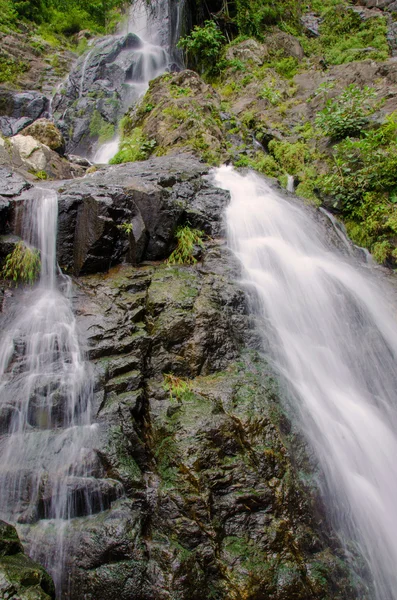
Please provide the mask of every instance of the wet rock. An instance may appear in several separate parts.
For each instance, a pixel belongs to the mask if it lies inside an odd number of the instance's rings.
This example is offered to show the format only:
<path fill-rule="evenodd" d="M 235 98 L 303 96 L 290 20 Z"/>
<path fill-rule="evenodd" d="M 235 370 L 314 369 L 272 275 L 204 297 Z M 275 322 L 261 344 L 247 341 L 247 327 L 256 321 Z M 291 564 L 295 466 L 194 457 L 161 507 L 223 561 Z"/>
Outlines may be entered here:
<path fill-rule="evenodd" d="M 215 188 L 202 176 L 209 172 L 207 167 L 187 154 L 177 157 L 159 157 L 140 163 L 131 163 L 103 168 L 82 181 L 65 186 L 60 190 L 59 208 L 58 258 L 61 265 L 76 274 L 103 271 L 127 257 L 132 262 L 165 258 L 172 250 L 174 232 L 177 225 L 186 221 L 210 234 L 219 234 L 222 230 L 222 212 L 228 201 L 228 194 Z M 122 225 L 132 223 L 132 231 L 130 235 L 123 233 Z"/>
<path fill-rule="evenodd" d="M 17 197 L 24 191 L 30 188 L 31 184 L 26 181 L 18 174 L 4 167 L 0 166 L 0 235 L 8 232 L 10 226 L 9 223 L 11 202 L 13 198 Z M 1 139 L 0 141 L 0 163 L 1 161 Z"/>
<path fill-rule="evenodd" d="M 49 108 L 49 99 L 38 91 L 14 92 L 0 87 L 0 130 L 3 135 L 8 136 L 15 135 L 25 127 L 46 114 Z"/>
<path fill-rule="evenodd" d="M 54 118 L 66 141 L 67 151 L 85 154 L 92 150 L 97 141 L 101 127 L 107 127 L 108 134 L 112 137 L 111 131 L 135 99 L 134 92 L 128 82 L 139 77 L 140 62 L 139 51 L 143 44 L 139 37 L 131 33 L 126 35 L 112 36 L 94 40 L 85 54 L 80 57 L 65 84 L 55 96 L 53 102 Z M 164 52 L 164 59 L 166 64 L 166 56 Z"/>
<path fill-rule="evenodd" d="M 5 523 L 0 520 L 0 596 L 5 599 L 12 600 L 49 600 L 55 597 L 55 592 L 52 580 L 40 565 L 23 554 L 23 550 L 17 533 L 14 527 Z"/>
<path fill-rule="evenodd" d="M 31 125 L 21 130 L 20 134 L 26 136 L 31 136 L 38 141 L 60 154 L 63 154 L 65 147 L 65 142 L 61 133 L 54 124 L 53 122 L 47 119 L 38 119 Z"/>

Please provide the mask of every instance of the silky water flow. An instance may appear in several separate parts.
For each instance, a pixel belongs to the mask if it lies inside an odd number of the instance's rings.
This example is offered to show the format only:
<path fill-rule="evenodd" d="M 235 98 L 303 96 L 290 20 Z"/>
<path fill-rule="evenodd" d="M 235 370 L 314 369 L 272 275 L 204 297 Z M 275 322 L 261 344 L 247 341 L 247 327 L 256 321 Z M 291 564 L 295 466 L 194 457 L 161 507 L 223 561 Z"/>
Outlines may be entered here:
<path fill-rule="evenodd" d="M 229 167 L 222 167 L 214 173 L 217 185 L 230 191 L 231 201 L 226 213 L 230 246 L 241 262 L 254 309 L 262 317 L 272 359 L 285 384 L 303 430 L 316 453 L 325 475 L 327 500 L 344 539 L 352 538 L 368 565 L 373 591 L 369 593 L 378 600 L 397 600 L 397 429 L 396 425 L 397 367 L 397 329 L 395 313 L 375 284 L 369 270 L 354 265 L 326 244 L 325 233 L 309 211 L 283 198 L 260 177 L 252 173 L 241 175 Z"/>
<path fill-rule="evenodd" d="M 47 567 L 54 580 L 58 599 L 68 587 L 66 570 L 73 541 L 72 528 L 78 540 L 78 526 L 70 527 L 81 516 L 88 516 L 106 508 L 101 491 L 100 466 L 94 449 L 97 435 L 96 425 L 92 423 L 92 377 L 80 347 L 70 296 L 71 286 L 70 280 L 58 272 L 56 262 L 57 198 L 54 190 L 35 188 L 29 199 L 20 204 L 20 232 L 26 243 L 38 248 L 41 256 L 41 270 L 39 283 L 32 289 L 18 290 L 0 339 L 0 409 L 2 429 L 0 437 L 0 518 L 16 525 L 30 555 Z M 114 481 L 116 495 L 121 493 Z"/>
<path fill-rule="evenodd" d="M 164 46 L 166 42 L 163 32 L 168 30 L 168 26 L 164 27 L 164 16 L 161 8 L 165 3 L 160 1 L 149 4 L 146 0 L 137 0 L 131 5 L 126 33 L 134 33 L 140 38 L 142 43 L 141 47 L 134 49 L 133 56 L 133 64 L 130 78 L 127 84 L 129 88 L 128 101 L 130 106 L 135 105 L 148 89 L 150 81 L 165 72 L 170 62 L 169 54 Z M 120 134 L 112 140 L 99 146 L 93 158 L 94 163 L 108 163 L 117 152 L 120 141 Z"/>

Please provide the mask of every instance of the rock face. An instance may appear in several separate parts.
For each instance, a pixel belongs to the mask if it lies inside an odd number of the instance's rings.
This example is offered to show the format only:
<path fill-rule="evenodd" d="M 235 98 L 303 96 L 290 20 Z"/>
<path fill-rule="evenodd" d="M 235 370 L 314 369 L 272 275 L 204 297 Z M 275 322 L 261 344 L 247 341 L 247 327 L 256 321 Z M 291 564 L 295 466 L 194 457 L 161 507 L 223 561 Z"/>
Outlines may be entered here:
<path fill-rule="evenodd" d="M 60 154 L 63 154 L 65 147 L 65 142 L 61 133 L 51 120 L 41 118 L 37 120 L 31 125 L 23 129 L 20 133 L 25 136 L 31 136 L 38 141 Z"/>
<path fill-rule="evenodd" d="M 15 528 L 0 520 L 0 597 L 9 600 L 49 600 L 55 598 L 55 592 L 52 580 L 40 565 L 36 563 L 23 554 L 23 549 L 17 534 Z"/>
<path fill-rule="evenodd" d="M 136 90 L 127 84 L 142 77 L 142 52 L 143 43 L 134 33 L 122 36 L 111 36 L 95 41 L 94 45 L 78 60 L 65 85 L 55 97 L 53 103 L 54 117 L 65 138 L 68 152 L 88 152 L 99 137 L 106 135 L 111 138 L 114 132 L 114 127 L 120 118 L 136 97 Z M 167 64 L 167 52 L 159 50 L 160 55 L 152 58 L 164 62 L 164 70 Z"/>
<path fill-rule="evenodd" d="M 84 180 L 62 187 L 60 191 L 59 208 L 58 258 L 63 268 L 77 274 L 105 271 L 129 255 L 132 245 L 135 255 L 135 262 L 163 259 L 171 253 L 173 242 L 173 233 L 177 225 L 186 221 L 212 235 L 220 234 L 221 227 L 221 213 L 227 202 L 227 193 L 215 189 L 200 176 L 208 172 L 207 166 L 187 154 L 176 157 L 155 158 L 144 162 L 130 163 L 106 168 L 88 176 Z M 132 233 L 130 237 L 124 234 L 120 226 L 132 223 Z"/>
<path fill-rule="evenodd" d="M 0 138 L 0 165 L 17 170 L 27 178 L 56 179 L 68 179 L 73 177 L 76 173 L 81 175 L 84 171 L 76 165 L 73 165 L 63 158 L 56 152 L 30 135 L 26 134 L 20 134 L 6 139 Z"/>
<path fill-rule="evenodd" d="M 146 94 L 137 109 L 131 109 L 125 131 L 126 138 L 132 130 L 137 127 L 141 128 L 144 136 L 150 140 L 154 140 L 156 144 L 155 152 L 162 155 L 179 151 L 190 151 L 202 156 L 209 164 L 218 164 L 226 159 L 228 155 L 227 140 L 227 126 L 228 116 L 221 113 L 221 101 L 216 91 L 202 80 L 196 72 L 189 70 L 185 70 L 178 73 L 164 75 L 152 81 Z M 255 44 L 250 47 L 246 46 L 243 51 L 253 53 L 257 59 L 264 49 L 259 44 Z"/>
<path fill-rule="evenodd" d="M 0 131 L 5 136 L 11 136 L 16 134 L 35 120 L 48 115 L 49 103 L 49 99 L 38 91 L 14 92 L 0 87 Z"/>
<path fill-rule="evenodd" d="M 207 167 L 190 156 L 156 158 L 144 163 L 108 167 L 94 175 L 60 189 L 60 261 L 65 260 L 73 270 L 88 273 L 103 268 L 112 261 L 120 261 L 127 249 L 117 250 L 116 225 L 128 219 L 136 232 L 141 222 L 145 239 L 141 259 L 152 259 L 139 267 L 118 264 L 106 273 L 86 275 L 76 279 L 75 308 L 79 325 L 94 372 L 94 416 L 98 429 L 97 461 L 101 475 L 102 511 L 88 518 L 82 513 L 71 529 L 79 532 L 75 546 L 68 546 L 71 578 L 66 596 L 71 600 L 128 600 L 179 599 L 260 600 L 347 600 L 368 598 L 363 589 L 353 587 L 344 554 L 328 525 L 314 483 L 315 466 L 308 451 L 282 407 L 275 377 L 261 352 L 262 347 L 255 320 L 249 316 L 244 292 L 237 283 L 239 268 L 223 241 L 222 212 L 228 200 L 227 193 L 211 186 Z M 202 259 L 196 266 L 170 266 L 158 261 L 172 250 L 175 225 L 188 222 L 213 236 L 205 242 Z M 9 181 L 6 190 L 19 192 L 20 181 Z M 20 527 L 28 536 L 35 523 Z M 84 231 L 91 224 L 98 237 Z"/>

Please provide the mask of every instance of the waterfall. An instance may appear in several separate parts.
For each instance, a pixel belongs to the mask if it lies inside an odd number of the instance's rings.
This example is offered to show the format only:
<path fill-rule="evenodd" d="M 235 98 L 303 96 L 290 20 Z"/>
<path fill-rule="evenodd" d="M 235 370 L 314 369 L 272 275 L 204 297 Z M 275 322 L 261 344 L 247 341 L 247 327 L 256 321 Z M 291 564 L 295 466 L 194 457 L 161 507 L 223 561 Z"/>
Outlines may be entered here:
<path fill-rule="evenodd" d="M 170 63 L 170 56 L 167 50 L 169 45 L 167 36 L 169 31 L 167 13 L 163 13 L 168 3 L 162 2 L 150 4 L 144 0 L 138 0 L 131 5 L 126 33 L 134 33 L 142 40 L 142 46 L 134 50 L 133 63 L 127 83 L 129 87 L 128 100 L 128 105 L 133 106 L 144 95 L 148 88 L 151 80 L 165 72 Z M 100 146 L 96 151 L 92 160 L 97 163 L 107 163 L 116 154 L 121 136 L 117 135 L 114 139 Z"/>
<path fill-rule="evenodd" d="M 94 451 L 97 431 L 92 421 L 92 378 L 80 347 L 70 297 L 70 279 L 63 277 L 57 278 L 56 261 L 57 197 L 54 190 L 36 188 L 29 199 L 21 203 L 20 233 L 25 240 L 39 249 L 41 257 L 40 282 L 32 289 L 20 291 L 17 300 L 10 309 L 0 342 L 0 408 L 2 428 L 0 438 L 0 518 L 15 524 L 32 557 L 47 567 L 54 579 L 59 599 L 65 584 L 65 563 L 68 540 L 68 523 L 77 517 L 92 514 L 107 508 L 102 492 L 101 469 Z M 119 484 L 114 482 L 114 497 L 121 492 Z"/>
<path fill-rule="evenodd" d="M 396 416 L 397 376 L 397 327 L 395 315 L 385 299 L 386 291 L 370 275 L 368 267 L 360 269 L 326 245 L 324 231 L 306 210 L 280 196 L 255 174 L 241 175 L 229 167 L 221 167 L 215 174 L 216 184 L 232 193 L 227 213 L 229 243 L 242 264 L 245 282 L 254 290 L 253 307 L 264 317 L 271 356 L 285 384 L 303 430 L 317 455 L 325 476 L 327 500 L 344 538 L 352 538 L 367 562 L 376 600 L 397 600 L 397 420 Z"/>

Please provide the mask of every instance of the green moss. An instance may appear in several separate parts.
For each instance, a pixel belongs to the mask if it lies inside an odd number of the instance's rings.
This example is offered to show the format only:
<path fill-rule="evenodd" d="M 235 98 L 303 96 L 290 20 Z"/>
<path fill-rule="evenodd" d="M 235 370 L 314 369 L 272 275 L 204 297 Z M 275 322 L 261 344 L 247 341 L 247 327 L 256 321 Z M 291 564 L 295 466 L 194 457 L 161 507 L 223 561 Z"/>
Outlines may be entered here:
<path fill-rule="evenodd" d="M 89 128 L 91 136 L 98 138 L 99 143 L 104 143 L 110 140 L 114 136 L 115 130 L 114 125 L 106 121 L 99 112 L 98 110 L 94 110 L 90 123 Z"/>

